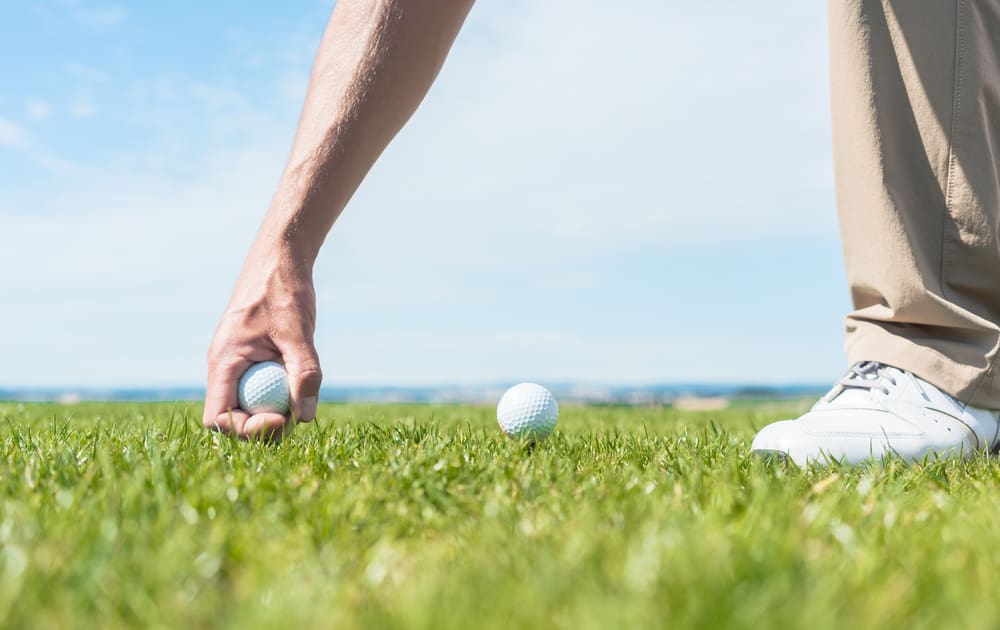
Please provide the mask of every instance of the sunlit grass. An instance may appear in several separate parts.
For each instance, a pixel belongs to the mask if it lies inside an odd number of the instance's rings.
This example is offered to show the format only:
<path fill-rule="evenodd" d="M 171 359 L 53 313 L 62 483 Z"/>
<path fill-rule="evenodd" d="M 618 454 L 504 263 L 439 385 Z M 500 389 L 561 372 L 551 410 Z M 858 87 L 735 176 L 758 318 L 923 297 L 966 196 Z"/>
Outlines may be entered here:
<path fill-rule="evenodd" d="M 459 406 L 322 406 L 319 420 L 277 446 L 236 442 L 200 429 L 200 408 L 184 404 L 87 404 L 71 406 L 0 404 L 0 627 L 562 627 L 925 627 L 993 627 L 1000 612 L 999 466 L 996 459 L 802 470 L 752 458 L 747 449 L 755 428 L 795 412 L 797 405 L 745 405 L 714 412 L 680 412 L 668 409 L 565 407 L 555 435 L 532 451 L 500 434 L 490 408 Z"/>

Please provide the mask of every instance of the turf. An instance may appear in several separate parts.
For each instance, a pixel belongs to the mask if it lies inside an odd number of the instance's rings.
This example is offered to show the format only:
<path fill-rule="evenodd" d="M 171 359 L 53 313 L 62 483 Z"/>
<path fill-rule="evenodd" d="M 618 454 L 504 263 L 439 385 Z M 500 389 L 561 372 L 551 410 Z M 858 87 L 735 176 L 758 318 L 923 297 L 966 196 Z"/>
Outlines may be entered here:
<path fill-rule="evenodd" d="M 532 450 L 501 436 L 488 408 L 457 406 L 322 406 L 319 419 L 278 446 L 236 442 L 201 430 L 196 404 L 86 404 L 71 406 L 0 404 L 0 626 L 7 628 L 79 627 L 280 628 L 290 627 L 545 628 L 724 627 L 993 627 L 1000 616 L 1000 466 L 995 458 L 910 465 L 892 461 L 860 468 L 795 468 L 750 457 L 747 450 L 755 428 L 794 411 L 771 405 L 744 405 L 717 412 L 681 412 L 669 409 L 565 408 L 556 435 Z"/>

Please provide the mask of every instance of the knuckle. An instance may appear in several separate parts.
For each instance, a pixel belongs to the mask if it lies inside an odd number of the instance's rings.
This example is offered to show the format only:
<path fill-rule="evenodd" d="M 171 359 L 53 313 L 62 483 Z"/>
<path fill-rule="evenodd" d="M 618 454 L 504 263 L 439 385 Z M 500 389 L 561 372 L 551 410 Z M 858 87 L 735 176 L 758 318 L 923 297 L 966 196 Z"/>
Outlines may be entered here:
<path fill-rule="evenodd" d="M 317 365 L 311 366 L 299 367 L 295 374 L 294 378 L 299 385 L 308 386 L 318 386 L 321 384 L 323 376 L 321 368 Z"/>
<path fill-rule="evenodd" d="M 234 375 L 243 371 L 246 361 L 243 357 L 233 353 L 225 353 L 217 356 L 209 362 L 210 375 L 217 375 L 222 378 L 231 377 Z"/>

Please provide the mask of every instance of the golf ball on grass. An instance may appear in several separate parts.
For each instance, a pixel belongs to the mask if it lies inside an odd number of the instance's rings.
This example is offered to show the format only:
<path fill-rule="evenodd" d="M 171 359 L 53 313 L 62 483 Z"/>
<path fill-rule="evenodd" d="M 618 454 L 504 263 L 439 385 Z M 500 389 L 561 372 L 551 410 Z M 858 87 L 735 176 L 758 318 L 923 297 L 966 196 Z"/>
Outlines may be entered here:
<path fill-rule="evenodd" d="M 268 413 L 287 414 L 289 407 L 289 388 L 287 372 L 281 364 L 273 361 L 267 361 L 254 364 L 246 371 L 240 379 L 238 387 L 238 400 L 240 408 L 251 414 Z"/>
<path fill-rule="evenodd" d="M 539 442 L 549 436 L 555 427 L 558 416 L 558 406 L 555 398 L 551 392 L 543 386 L 533 383 L 521 383 L 507 390 L 500 399 L 497 408 L 497 420 L 504 433 L 516 439 L 528 439 Z"/>

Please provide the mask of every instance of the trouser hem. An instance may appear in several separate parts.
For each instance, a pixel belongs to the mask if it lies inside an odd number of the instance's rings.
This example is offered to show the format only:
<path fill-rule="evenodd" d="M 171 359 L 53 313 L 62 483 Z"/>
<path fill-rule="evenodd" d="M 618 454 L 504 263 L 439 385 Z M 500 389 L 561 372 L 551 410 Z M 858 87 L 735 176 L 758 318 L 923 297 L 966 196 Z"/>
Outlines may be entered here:
<path fill-rule="evenodd" d="M 933 348 L 921 345 L 876 326 L 866 327 L 863 335 L 849 336 L 847 344 L 848 358 L 851 364 L 861 361 L 877 361 L 910 372 L 952 396 L 964 404 L 987 409 L 1000 409 L 1000 388 L 995 377 L 995 359 L 990 360 L 985 367 L 976 367 L 958 363 Z"/>

